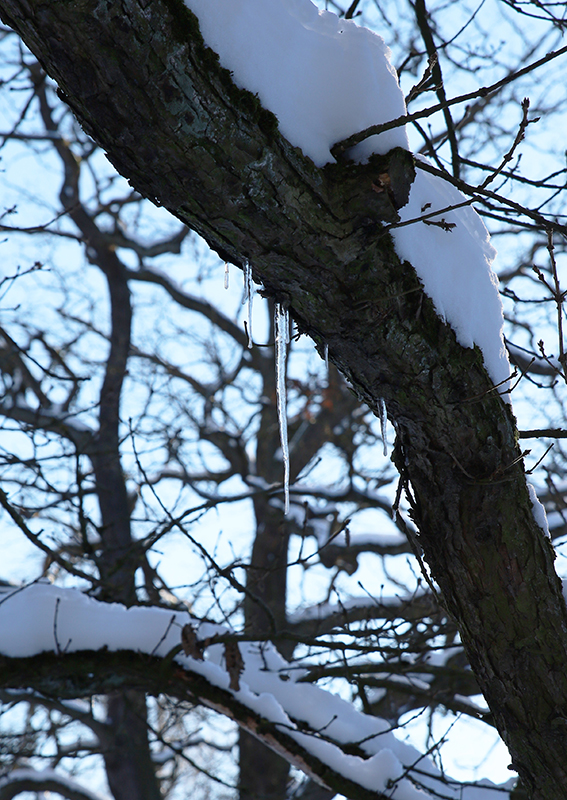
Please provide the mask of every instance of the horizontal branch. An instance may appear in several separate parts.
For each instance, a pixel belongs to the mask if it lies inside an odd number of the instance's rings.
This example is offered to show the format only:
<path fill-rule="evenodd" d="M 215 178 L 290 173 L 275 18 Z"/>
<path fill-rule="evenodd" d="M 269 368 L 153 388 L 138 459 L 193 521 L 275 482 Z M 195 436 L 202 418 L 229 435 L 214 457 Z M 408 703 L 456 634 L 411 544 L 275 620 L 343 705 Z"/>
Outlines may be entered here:
<path fill-rule="evenodd" d="M 79 592 L 41 583 L 15 589 L 4 588 L 0 594 L 0 669 L 0 690 L 17 690 L 17 699 L 22 700 L 22 689 L 34 689 L 29 701 L 38 702 L 38 693 L 49 698 L 47 703 L 132 689 L 155 695 L 165 694 L 189 703 L 201 705 L 223 714 L 326 787 L 355 800 L 403 800 L 412 784 L 426 785 L 433 793 L 446 788 L 446 778 L 420 753 L 395 739 L 386 720 L 360 713 L 352 705 L 317 686 L 299 681 L 305 670 L 294 669 L 269 642 L 248 641 L 221 626 L 200 621 L 183 612 L 154 607 L 129 607 L 99 602 Z M 456 789 L 447 798 L 467 798 Z"/>
<path fill-rule="evenodd" d="M 287 623 L 287 629 L 296 636 L 316 636 L 358 621 L 382 619 L 387 621 L 402 620 L 414 622 L 444 613 L 440 610 L 435 598 L 429 594 L 424 594 L 407 600 L 396 598 L 391 601 L 380 601 L 373 598 L 366 598 L 364 602 L 342 607 L 327 605 L 312 608 L 296 615 Z"/>
<path fill-rule="evenodd" d="M 229 718 L 316 781 L 353 800 L 388 800 L 393 795 L 369 790 L 342 776 L 303 747 L 284 729 L 238 701 L 232 693 L 211 684 L 202 676 L 183 669 L 174 662 L 151 656 L 124 651 L 116 652 L 82 652 L 56 655 L 49 653 L 23 659 L 0 657 L 1 684 L 3 688 L 29 686 L 46 695 L 66 698 L 87 697 L 134 688 L 155 696 L 165 693 L 182 701 L 205 706 Z"/>
<path fill-rule="evenodd" d="M 49 407 L 35 409 L 23 404 L 9 403 L 6 399 L 0 405 L 0 415 L 31 427 L 35 430 L 40 430 L 56 434 L 71 442 L 80 452 L 87 452 L 94 439 L 94 433 L 81 423 L 74 420 L 73 415 L 58 412 L 57 408 Z"/>
<path fill-rule="evenodd" d="M 26 769 L 19 769 L 11 772 L 6 777 L 0 778 L 0 800 L 10 800 L 22 792 L 32 792 L 36 793 L 53 792 L 70 800 L 102 800 L 101 796 L 88 790 L 75 781 L 51 769 L 42 770 Z"/>
<path fill-rule="evenodd" d="M 555 429 L 550 428 L 546 429 L 538 429 L 519 431 L 519 439 L 538 438 L 567 438 L 567 430 L 561 429 Z"/>

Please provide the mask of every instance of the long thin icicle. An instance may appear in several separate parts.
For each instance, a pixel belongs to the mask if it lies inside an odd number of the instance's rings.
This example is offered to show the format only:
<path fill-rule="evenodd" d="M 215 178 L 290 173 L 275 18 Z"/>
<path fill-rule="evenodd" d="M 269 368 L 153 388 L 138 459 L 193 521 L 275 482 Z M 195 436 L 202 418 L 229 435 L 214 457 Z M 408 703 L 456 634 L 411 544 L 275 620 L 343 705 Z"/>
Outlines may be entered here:
<path fill-rule="evenodd" d="M 247 302 L 248 303 L 247 314 L 247 327 L 248 349 L 252 349 L 252 325 L 251 321 L 252 317 L 252 307 L 254 291 L 252 277 L 252 271 L 249 262 L 245 261 L 243 272 L 244 274 L 244 289 L 243 304 Z"/>
<path fill-rule="evenodd" d="M 229 288 L 229 266 L 228 262 L 225 262 L 224 281 L 224 288 L 225 290 Z"/>
<path fill-rule="evenodd" d="M 286 366 L 287 346 L 289 331 L 289 313 L 280 303 L 275 303 L 275 355 L 277 408 L 282 456 L 284 471 L 284 512 L 287 516 L 289 509 L 289 488 L 290 466 L 287 420 Z"/>
<path fill-rule="evenodd" d="M 386 430 L 387 416 L 386 407 L 384 402 L 381 398 L 379 402 L 380 415 L 380 419 L 381 435 L 383 442 L 383 455 L 387 457 L 387 447 Z"/>

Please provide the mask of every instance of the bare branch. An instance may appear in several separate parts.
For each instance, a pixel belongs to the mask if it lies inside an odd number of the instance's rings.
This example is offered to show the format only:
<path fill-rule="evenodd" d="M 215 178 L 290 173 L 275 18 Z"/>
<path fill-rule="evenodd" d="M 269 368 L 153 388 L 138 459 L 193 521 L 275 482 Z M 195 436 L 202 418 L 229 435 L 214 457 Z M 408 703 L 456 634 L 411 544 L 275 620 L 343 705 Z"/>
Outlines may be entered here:
<path fill-rule="evenodd" d="M 101 796 L 97 795 L 66 776 L 51 769 L 39 770 L 28 768 L 12 770 L 6 777 L 0 778 L 0 800 L 11 800 L 19 794 L 25 792 L 53 792 L 70 800 L 102 800 Z"/>
<path fill-rule="evenodd" d="M 402 116 L 388 122 L 372 126 L 347 138 L 335 144 L 331 151 L 334 157 L 338 158 L 344 153 L 370 136 L 410 123 L 416 120 L 426 118 L 439 111 L 467 101 L 486 97 L 504 86 L 537 69 L 541 66 L 567 53 L 567 45 L 550 53 L 521 69 L 488 86 L 481 87 L 476 90 L 434 105 L 420 111 Z"/>

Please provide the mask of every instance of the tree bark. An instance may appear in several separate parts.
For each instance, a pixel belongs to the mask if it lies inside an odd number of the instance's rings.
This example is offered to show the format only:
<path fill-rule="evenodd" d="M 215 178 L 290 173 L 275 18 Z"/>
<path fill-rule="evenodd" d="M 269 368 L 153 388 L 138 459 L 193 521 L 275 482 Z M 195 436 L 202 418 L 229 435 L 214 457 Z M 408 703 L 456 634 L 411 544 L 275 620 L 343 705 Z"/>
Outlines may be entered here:
<path fill-rule="evenodd" d="M 107 718 L 108 734 L 101 742 L 103 756 L 108 783 L 115 800 L 163 800 L 156 775 L 148 740 L 147 711 L 145 693 L 140 691 L 128 690 L 111 694 L 107 699 Z"/>
<path fill-rule="evenodd" d="M 382 397 L 397 434 L 395 460 L 409 496 L 421 546 L 448 609 L 458 623 L 468 657 L 516 768 L 536 799 L 567 799 L 567 677 L 567 613 L 553 563 L 553 549 L 533 518 L 513 415 L 489 380 L 479 351 L 460 347 L 452 330 L 437 317 L 410 264 L 399 261 L 385 226 L 397 220 L 395 203 L 401 205 L 413 178 L 413 158 L 401 150 L 371 160 L 366 166 L 343 163 L 319 169 L 280 136 L 274 117 L 250 94 L 236 88 L 211 51 L 204 47 L 195 18 L 178 0 L 80 0 L 56 3 L 49 0 L 0 0 L 2 18 L 16 29 L 56 81 L 83 125 L 104 147 L 115 166 L 143 194 L 161 204 L 201 234 L 223 257 L 241 266 L 247 259 L 270 296 L 287 305 L 300 328 L 329 349 L 329 356 L 375 412 Z M 371 189 L 379 174 L 389 171 L 393 196 Z"/>

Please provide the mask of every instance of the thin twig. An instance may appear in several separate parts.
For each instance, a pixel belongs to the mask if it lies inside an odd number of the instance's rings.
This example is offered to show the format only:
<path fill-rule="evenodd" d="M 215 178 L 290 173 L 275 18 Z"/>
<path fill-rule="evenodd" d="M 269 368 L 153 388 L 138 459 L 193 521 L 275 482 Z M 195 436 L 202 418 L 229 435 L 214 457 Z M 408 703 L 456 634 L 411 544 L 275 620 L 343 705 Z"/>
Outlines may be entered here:
<path fill-rule="evenodd" d="M 554 250 L 553 233 L 549 228 L 547 231 L 547 249 L 549 253 L 554 283 L 553 295 L 557 308 L 559 351 L 559 359 L 562 369 L 562 376 L 567 383 L 566 366 L 566 360 L 564 347 L 563 326 L 563 303 L 565 298 L 565 294 L 561 289 L 558 276 L 556 259 Z"/>
<path fill-rule="evenodd" d="M 98 580 L 78 569 L 55 552 L 41 541 L 38 534 L 33 533 L 26 524 L 22 516 L 10 502 L 4 491 L 0 487 L 0 504 L 8 513 L 11 518 L 17 526 L 31 542 L 67 571 L 72 574 L 87 581 L 94 586 L 98 584 Z"/>
<path fill-rule="evenodd" d="M 522 118 L 520 123 L 518 132 L 509 150 L 504 156 L 499 167 L 489 174 L 479 187 L 480 190 L 484 189 L 501 173 L 504 168 L 511 160 L 516 149 L 523 140 L 525 136 L 525 132 L 529 124 L 537 122 L 540 117 L 528 120 L 528 114 L 530 102 L 528 98 L 524 98 L 522 102 Z"/>

